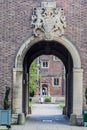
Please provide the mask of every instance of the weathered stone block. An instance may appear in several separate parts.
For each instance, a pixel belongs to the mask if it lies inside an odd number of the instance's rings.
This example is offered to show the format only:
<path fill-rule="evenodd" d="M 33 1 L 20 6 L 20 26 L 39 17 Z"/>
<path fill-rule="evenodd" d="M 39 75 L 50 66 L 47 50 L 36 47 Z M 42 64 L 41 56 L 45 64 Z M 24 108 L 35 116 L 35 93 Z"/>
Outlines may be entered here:
<path fill-rule="evenodd" d="M 71 125 L 75 126 L 77 123 L 77 118 L 76 114 L 71 114 L 70 119 L 70 125 Z"/>

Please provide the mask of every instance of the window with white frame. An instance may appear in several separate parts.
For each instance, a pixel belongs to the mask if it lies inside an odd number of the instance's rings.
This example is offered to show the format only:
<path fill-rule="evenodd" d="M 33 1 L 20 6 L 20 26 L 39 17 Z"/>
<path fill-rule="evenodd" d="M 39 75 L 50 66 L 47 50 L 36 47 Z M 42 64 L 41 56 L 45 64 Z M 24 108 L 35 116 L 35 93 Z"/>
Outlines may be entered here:
<path fill-rule="evenodd" d="M 59 78 L 54 78 L 54 82 L 53 80 L 54 86 L 59 86 Z"/>
<path fill-rule="evenodd" d="M 43 68 L 49 68 L 49 62 L 44 60 L 43 59 L 41 66 Z"/>

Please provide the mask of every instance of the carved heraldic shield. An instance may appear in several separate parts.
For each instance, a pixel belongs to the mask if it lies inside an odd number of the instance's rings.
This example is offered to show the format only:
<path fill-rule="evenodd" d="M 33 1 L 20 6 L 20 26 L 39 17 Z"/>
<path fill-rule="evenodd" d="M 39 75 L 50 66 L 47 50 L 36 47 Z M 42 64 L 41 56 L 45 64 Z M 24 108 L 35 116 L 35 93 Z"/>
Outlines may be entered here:
<path fill-rule="evenodd" d="M 47 38 L 45 39 L 51 39 L 55 36 L 60 36 L 64 35 L 64 30 L 66 27 L 66 20 L 64 14 L 64 10 L 62 8 L 46 7 L 37 7 L 39 8 L 34 8 L 33 11 L 32 19 L 31 23 L 33 30 L 33 32 L 34 36 L 38 37 L 39 35 L 43 35 Z"/>

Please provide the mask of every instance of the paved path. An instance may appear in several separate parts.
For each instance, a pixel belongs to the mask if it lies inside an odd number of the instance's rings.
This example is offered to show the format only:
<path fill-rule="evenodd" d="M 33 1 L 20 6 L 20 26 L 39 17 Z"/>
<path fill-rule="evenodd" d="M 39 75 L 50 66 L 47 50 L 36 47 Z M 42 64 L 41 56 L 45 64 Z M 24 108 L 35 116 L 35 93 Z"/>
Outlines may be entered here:
<path fill-rule="evenodd" d="M 69 120 L 67 119 L 66 118 L 63 114 L 62 116 L 62 110 L 58 105 L 54 104 L 37 104 L 39 105 L 36 104 L 34 105 L 33 106 L 32 111 L 32 115 L 27 118 L 27 121 L 30 122 L 35 122 L 40 124 L 40 123 L 44 124 L 42 123 L 46 123 L 50 124 L 49 123 L 53 124 L 57 124 L 60 123 L 58 124 L 64 123 L 65 124 L 69 124 Z"/>
<path fill-rule="evenodd" d="M 32 115 L 61 115 L 62 114 L 62 110 L 59 106 L 58 104 L 34 104 L 32 108 Z"/>
<path fill-rule="evenodd" d="M 25 125 L 12 125 L 12 126 L 11 130 L 87 130 L 87 127 L 86 127 L 70 126 L 69 121 L 66 117 L 62 115 L 62 112 L 58 105 L 52 104 L 34 104 L 32 108 L 32 115 L 29 115 L 27 118 Z"/>

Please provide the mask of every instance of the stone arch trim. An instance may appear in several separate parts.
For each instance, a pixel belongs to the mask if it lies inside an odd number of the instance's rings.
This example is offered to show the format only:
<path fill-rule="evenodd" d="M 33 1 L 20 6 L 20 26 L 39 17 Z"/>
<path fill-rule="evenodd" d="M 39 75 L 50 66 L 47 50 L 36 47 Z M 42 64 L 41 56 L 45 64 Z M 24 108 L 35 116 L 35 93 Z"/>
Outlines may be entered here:
<path fill-rule="evenodd" d="M 25 55 L 27 52 L 27 50 L 28 52 L 31 47 L 32 46 L 38 42 L 43 41 L 41 40 L 48 41 L 46 39 L 42 37 L 38 37 L 38 39 L 36 36 L 36 38 L 32 36 L 32 37 L 29 38 L 20 48 L 17 54 L 15 61 L 15 68 L 22 68 L 23 62 L 23 58 L 24 60 Z M 81 68 L 81 61 L 80 56 L 77 50 L 73 44 L 66 38 L 63 36 L 59 37 L 55 37 L 52 39 L 50 40 L 55 41 L 61 44 L 66 48 L 67 48 L 67 49 L 71 55 L 73 60 L 74 68 Z"/>
<path fill-rule="evenodd" d="M 82 114 L 82 98 L 83 100 L 82 96 L 83 80 L 83 69 L 81 69 L 81 61 L 80 56 L 77 50 L 73 44 L 67 39 L 63 36 L 59 37 L 55 37 L 52 39 L 48 41 L 52 41 L 51 40 L 53 41 L 61 44 L 68 50 L 72 57 L 73 63 L 73 113 L 78 115 Z M 26 54 L 33 45 L 36 44 L 41 41 L 47 41 L 47 39 L 45 39 L 45 38 L 41 36 L 42 37 L 33 37 L 33 36 L 29 38 L 20 48 L 17 54 L 15 61 L 15 68 L 13 70 L 13 112 L 16 113 L 21 113 L 22 111 L 22 88 L 23 72 L 23 61 Z"/>

